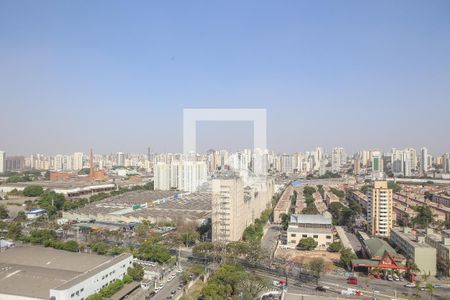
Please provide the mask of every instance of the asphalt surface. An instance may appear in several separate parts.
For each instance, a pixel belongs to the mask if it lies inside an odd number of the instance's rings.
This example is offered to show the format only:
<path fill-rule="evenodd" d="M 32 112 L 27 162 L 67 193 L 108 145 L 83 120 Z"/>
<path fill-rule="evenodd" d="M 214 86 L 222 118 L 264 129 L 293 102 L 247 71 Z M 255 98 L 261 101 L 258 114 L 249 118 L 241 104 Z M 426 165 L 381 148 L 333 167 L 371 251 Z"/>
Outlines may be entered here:
<path fill-rule="evenodd" d="M 290 294 L 300 294 L 319 295 L 333 297 L 340 295 L 342 290 L 349 288 L 357 289 L 363 292 L 363 296 L 359 297 L 352 296 L 351 298 L 373 299 L 374 295 L 376 299 L 404 299 L 430 299 L 430 294 L 426 291 L 418 291 L 414 288 L 407 288 L 403 286 L 408 282 L 404 281 L 390 281 L 379 279 L 359 278 L 358 285 L 351 285 L 346 283 L 346 278 L 341 276 L 337 276 L 325 274 L 319 279 L 319 285 L 326 286 L 329 288 L 327 292 L 320 292 L 315 290 L 316 286 L 314 281 L 303 281 L 296 278 L 289 278 L 288 283 L 287 292 Z M 259 271 L 255 272 L 271 281 L 285 280 L 285 278 L 281 276 L 277 276 Z M 450 285 L 442 288 L 436 288 L 434 291 L 434 295 L 439 296 L 447 296 L 450 292 Z M 273 290 L 278 290 L 274 285 Z M 416 293 L 419 297 L 413 297 Z M 436 297 L 432 299 L 440 299 Z"/>
<path fill-rule="evenodd" d="M 281 232 L 281 226 L 276 224 L 270 224 L 268 229 L 266 233 L 263 237 L 261 241 L 261 248 L 272 256 L 276 248 L 276 243 L 277 245 L 278 238 Z"/>
<path fill-rule="evenodd" d="M 170 276 L 165 276 L 163 280 L 162 281 L 157 283 L 158 287 L 161 282 L 165 284 L 164 285 L 162 289 L 155 295 L 150 299 L 154 300 L 158 300 L 169 299 L 168 297 L 174 298 L 177 295 L 182 293 L 182 289 L 178 289 L 178 287 L 181 282 L 181 278 L 180 273 L 172 272 L 172 274 L 176 274 L 175 278 L 173 279 L 169 282 L 167 282 L 167 278 Z M 172 290 L 177 292 L 175 294 L 171 294 Z M 147 295 L 150 294 L 151 290 L 153 290 L 154 289 L 150 289 Z"/>

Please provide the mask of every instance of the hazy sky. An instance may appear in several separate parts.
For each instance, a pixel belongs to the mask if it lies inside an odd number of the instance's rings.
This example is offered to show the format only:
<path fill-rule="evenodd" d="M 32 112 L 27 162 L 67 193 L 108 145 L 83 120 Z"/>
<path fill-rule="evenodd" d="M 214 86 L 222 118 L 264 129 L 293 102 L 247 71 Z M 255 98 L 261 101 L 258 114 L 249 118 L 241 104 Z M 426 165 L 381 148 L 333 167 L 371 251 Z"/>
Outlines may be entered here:
<path fill-rule="evenodd" d="M 426 144 L 432 153 L 439 154 L 450 149 L 450 1 L 262 1 L 41 1 L 0 0 L 0 149 L 12 154 L 45 153 L 66 153 L 93 148 L 97 152 L 145 152 L 148 144 L 156 151 L 182 151 L 182 108 L 266 108 L 268 116 L 268 147 L 281 152 L 306 151 L 320 144 L 327 149 L 340 144 L 350 152 L 363 148 L 420 147 Z M 252 123 L 222 124 L 201 123 L 198 128 L 199 149 L 252 146 Z"/>

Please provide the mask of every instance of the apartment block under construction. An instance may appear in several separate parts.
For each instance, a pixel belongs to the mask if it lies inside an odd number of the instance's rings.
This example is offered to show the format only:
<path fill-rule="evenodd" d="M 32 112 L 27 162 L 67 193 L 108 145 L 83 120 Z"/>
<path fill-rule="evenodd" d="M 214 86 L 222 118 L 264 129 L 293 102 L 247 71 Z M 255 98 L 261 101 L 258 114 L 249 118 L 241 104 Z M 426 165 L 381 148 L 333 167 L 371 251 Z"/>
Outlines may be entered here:
<path fill-rule="evenodd" d="M 246 227 L 253 223 L 261 214 L 266 208 L 270 207 L 272 197 L 274 190 L 273 180 L 269 178 L 257 183 L 245 184 L 241 178 L 236 176 L 214 179 L 212 182 L 212 189 L 213 193 L 212 202 L 212 236 L 213 242 L 219 242 L 226 243 L 240 240 Z"/>

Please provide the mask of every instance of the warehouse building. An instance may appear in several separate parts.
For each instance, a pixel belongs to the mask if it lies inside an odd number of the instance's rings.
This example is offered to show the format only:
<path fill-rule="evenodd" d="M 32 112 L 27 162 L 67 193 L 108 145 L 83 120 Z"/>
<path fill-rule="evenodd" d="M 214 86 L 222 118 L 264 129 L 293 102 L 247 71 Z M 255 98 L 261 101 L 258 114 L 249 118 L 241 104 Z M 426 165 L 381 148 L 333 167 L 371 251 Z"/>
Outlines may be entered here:
<path fill-rule="evenodd" d="M 95 293 L 115 280 L 122 279 L 133 262 L 132 254 L 125 253 L 115 257 L 103 256 L 92 254 L 70 252 L 35 246 L 16 246 L 0 253 L 0 299 L 7 300 L 84 300 L 90 295 Z"/>
<path fill-rule="evenodd" d="M 121 224 L 134 223 L 139 223 L 145 220 L 152 223 L 167 222 L 176 222 L 179 220 L 196 222 L 201 224 L 211 217 L 211 206 L 212 197 L 211 193 L 181 193 L 173 191 L 134 191 L 110 197 L 101 201 L 94 202 L 86 206 L 73 211 L 67 211 L 63 212 L 63 218 L 70 221 L 81 222 L 87 222 L 92 221 Z"/>

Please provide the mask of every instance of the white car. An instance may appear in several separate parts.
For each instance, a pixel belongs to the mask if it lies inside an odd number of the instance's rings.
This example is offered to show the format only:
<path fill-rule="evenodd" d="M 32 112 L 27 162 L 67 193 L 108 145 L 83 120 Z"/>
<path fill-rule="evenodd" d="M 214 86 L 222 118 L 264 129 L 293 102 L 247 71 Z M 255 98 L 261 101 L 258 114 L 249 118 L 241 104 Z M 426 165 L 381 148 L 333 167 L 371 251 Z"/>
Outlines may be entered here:
<path fill-rule="evenodd" d="M 280 281 L 274 280 L 273 280 L 272 284 L 276 287 L 280 287 L 282 285 L 278 282 Z"/>
<path fill-rule="evenodd" d="M 413 283 L 408 283 L 403 286 L 405 287 L 410 288 L 414 288 L 417 286 Z"/>
<path fill-rule="evenodd" d="M 399 281 L 401 279 L 397 276 L 399 275 L 394 274 L 393 277 L 393 278 L 395 281 Z"/>
<path fill-rule="evenodd" d="M 387 277 L 388 282 L 389 281 L 393 281 L 393 276 L 389 274 Z"/>

